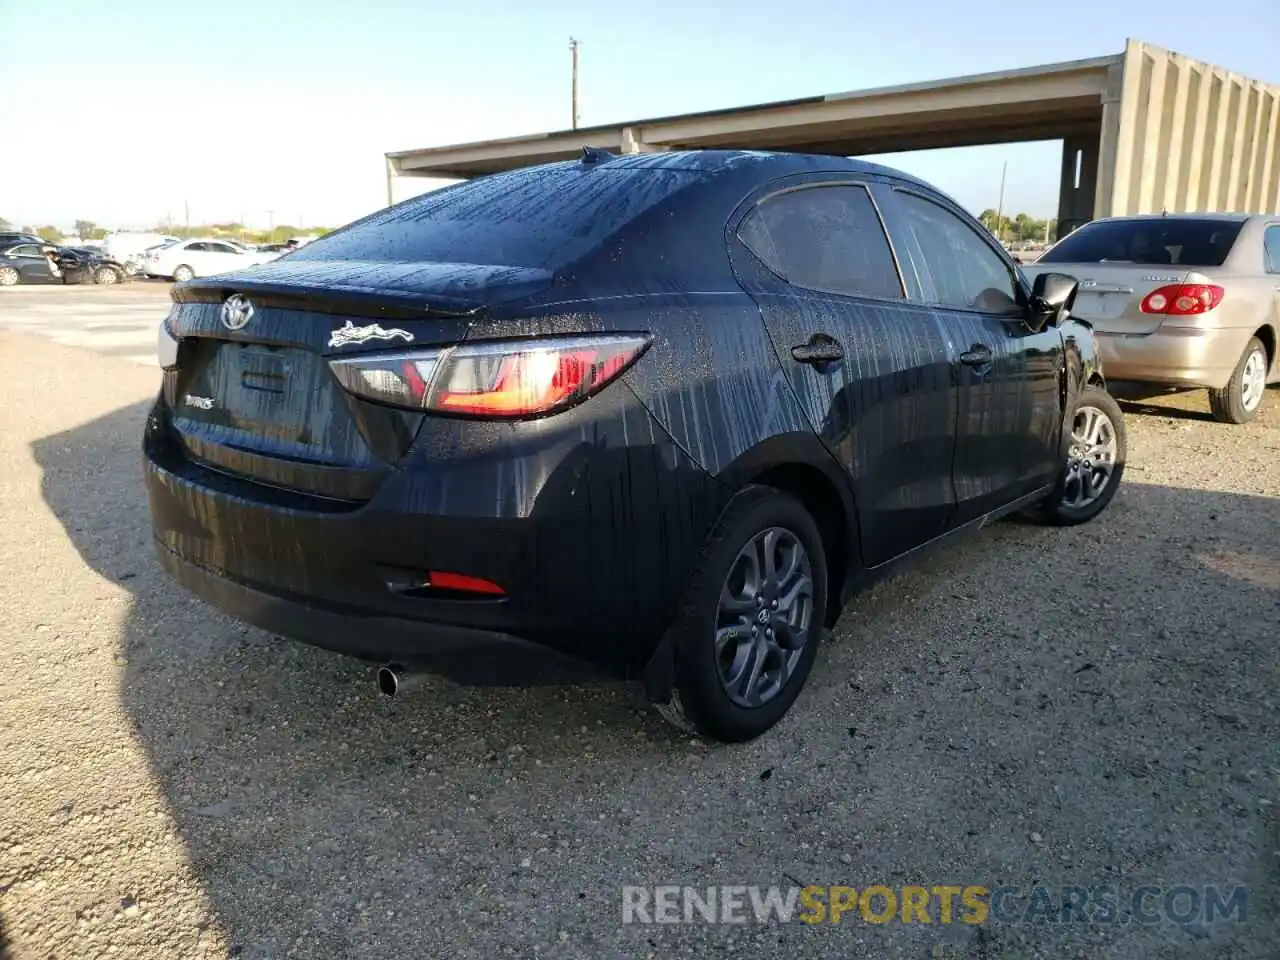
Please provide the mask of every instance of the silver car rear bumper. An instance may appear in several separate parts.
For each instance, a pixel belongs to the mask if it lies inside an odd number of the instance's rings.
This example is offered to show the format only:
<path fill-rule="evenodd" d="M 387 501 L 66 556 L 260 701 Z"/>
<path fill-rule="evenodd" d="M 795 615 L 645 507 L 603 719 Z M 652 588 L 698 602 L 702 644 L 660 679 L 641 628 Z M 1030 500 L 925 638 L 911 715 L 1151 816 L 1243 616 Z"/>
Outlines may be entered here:
<path fill-rule="evenodd" d="M 1099 355 L 1108 380 L 1142 381 L 1170 385 L 1221 389 L 1227 384 L 1254 330 L 1250 328 L 1214 329 L 1165 325 L 1150 334 L 1132 335 L 1095 331 Z M 1272 374 L 1274 379 L 1276 364 L 1272 363 Z"/>

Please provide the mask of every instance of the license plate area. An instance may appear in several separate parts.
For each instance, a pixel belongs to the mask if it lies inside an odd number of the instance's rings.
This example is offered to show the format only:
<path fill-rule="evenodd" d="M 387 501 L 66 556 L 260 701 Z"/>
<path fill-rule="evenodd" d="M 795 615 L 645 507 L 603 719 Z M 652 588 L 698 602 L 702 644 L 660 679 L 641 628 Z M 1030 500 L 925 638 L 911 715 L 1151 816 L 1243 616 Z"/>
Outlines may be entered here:
<path fill-rule="evenodd" d="M 287 394 L 290 377 L 290 365 L 286 359 L 272 354 L 252 354 L 246 350 L 242 355 L 241 385 L 247 390 L 282 396 Z"/>
<path fill-rule="evenodd" d="M 341 390 L 321 357 L 303 348 L 207 340 L 199 343 L 190 378 L 177 397 L 174 412 L 178 430 L 207 451 L 207 442 L 279 458 L 327 464 L 362 465 L 374 462 Z"/>
<path fill-rule="evenodd" d="M 1127 305 L 1132 298 L 1132 293 L 1114 291 L 1108 292 L 1082 290 L 1077 293 L 1076 301 L 1072 311 L 1085 319 L 1093 321 L 1118 319 L 1124 314 Z"/>

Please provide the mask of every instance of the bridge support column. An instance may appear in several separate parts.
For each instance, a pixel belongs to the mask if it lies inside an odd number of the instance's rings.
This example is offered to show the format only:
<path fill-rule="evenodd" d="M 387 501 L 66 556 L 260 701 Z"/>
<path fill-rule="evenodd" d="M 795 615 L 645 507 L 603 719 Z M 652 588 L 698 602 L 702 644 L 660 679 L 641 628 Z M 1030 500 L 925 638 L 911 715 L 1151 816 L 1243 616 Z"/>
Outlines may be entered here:
<path fill-rule="evenodd" d="M 1100 136 L 1073 136 L 1064 140 L 1063 145 L 1057 227 L 1054 240 L 1060 239 L 1075 229 L 1094 218 L 1100 147 Z"/>
<path fill-rule="evenodd" d="M 665 151 L 665 147 L 654 146 L 644 142 L 639 128 L 626 126 L 621 129 L 621 154 L 636 154 Z"/>

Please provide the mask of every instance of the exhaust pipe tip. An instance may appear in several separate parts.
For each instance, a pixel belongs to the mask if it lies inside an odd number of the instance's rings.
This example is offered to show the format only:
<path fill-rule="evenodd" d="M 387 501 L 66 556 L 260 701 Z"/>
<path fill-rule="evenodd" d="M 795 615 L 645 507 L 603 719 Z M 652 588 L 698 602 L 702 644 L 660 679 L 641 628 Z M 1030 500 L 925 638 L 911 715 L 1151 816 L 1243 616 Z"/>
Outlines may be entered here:
<path fill-rule="evenodd" d="M 403 694 L 418 685 L 423 675 L 417 672 L 412 672 L 402 665 L 393 663 L 380 666 L 376 672 L 376 684 L 380 694 L 389 698 L 393 698 Z"/>
<path fill-rule="evenodd" d="M 389 698 L 394 697 L 400 692 L 401 680 L 398 669 L 396 665 L 383 665 L 376 670 L 376 684 L 380 693 Z"/>

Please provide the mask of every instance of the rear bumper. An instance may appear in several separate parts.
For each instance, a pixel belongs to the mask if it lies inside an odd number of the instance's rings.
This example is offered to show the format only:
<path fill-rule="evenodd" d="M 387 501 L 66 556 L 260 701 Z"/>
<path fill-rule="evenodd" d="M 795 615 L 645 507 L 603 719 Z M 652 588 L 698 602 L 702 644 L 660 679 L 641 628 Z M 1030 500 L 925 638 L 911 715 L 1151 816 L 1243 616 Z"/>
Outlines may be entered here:
<path fill-rule="evenodd" d="M 1213 329 L 1163 326 L 1153 333 L 1142 335 L 1126 335 L 1094 331 L 1103 368 L 1109 380 L 1142 381 L 1175 386 L 1221 388 L 1228 382 L 1252 333 L 1250 329 Z"/>
<path fill-rule="evenodd" d="M 279 634 L 366 659 L 413 660 L 518 642 L 536 644 L 627 677 L 639 674 L 676 610 L 681 589 L 721 502 L 718 485 L 648 423 L 648 413 L 621 384 L 555 419 L 503 427 L 437 418 L 429 419 L 403 462 L 367 503 L 339 503 L 277 489 L 208 468 L 190 459 L 172 432 L 162 399 L 148 419 L 144 444 L 144 468 L 154 531 L 163 565 L 185 587 L 232 616 Z M 485 579 L 505 590 L 504 596 L 461 596 L 420 588 L 432 570 Z M 641 446 L 626 444 L 627 436 L 646 438 Z"/>
<path fill-rule="evenodd" d="M 530 649 L 533 645 L 503 633 L 445 624 L 432 624 L 391 616 L 336 610 L 267 593 L 235 581 L 187 561 L 157 539 L 157 556 L 163 568 L 183 587 L 225 613 L 261 629 L 330 650 L 374 662 L 399 661 L 411 663 L 441 655 L 477 650 L 511 648 Z"/>

